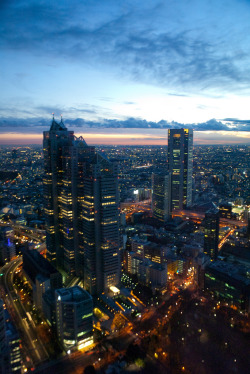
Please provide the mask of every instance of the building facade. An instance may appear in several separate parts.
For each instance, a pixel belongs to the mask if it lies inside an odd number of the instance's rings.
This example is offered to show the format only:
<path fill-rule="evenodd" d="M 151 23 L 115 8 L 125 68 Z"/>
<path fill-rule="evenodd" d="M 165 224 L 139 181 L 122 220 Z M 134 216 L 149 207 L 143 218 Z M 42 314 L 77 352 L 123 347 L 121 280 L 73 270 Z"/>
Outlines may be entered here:
<path fill-rule="evenodd" d="M 193 161 L 193 130 L 187 129 L 168 129 L 168 168 L 171 175 L 171 211 L 177 209 L 181 209 L 189 207 L 192 205 L 192 183 Z"/>
<path fill-rule="evenodd" d="M 93 302 L 92 298 L 88 292 L 78 286 L 65 289 L 59 289 L 55 291 L 56 301 L 56 320 L 58 337 L 65 350 L 72 350 L 81 349 L 93 343 Z"/>
<path fill-rule="evenodd" d="M 163 223 L 167 221 L 170 217 L 171 195 L 171 173 L 164 173 L 160 174 L 152 173 L 152 207 L 153 217 L 159 221 Z"/>
<path fill-rule="evenodd" d="M 250 286 L 249 271 L 248 267 L 242 265 L 238 265 L 232 264 L 216 260 L 218 261 L 211 262 L 205 269 L 205 282 L 204 286 L 205 290 L 210 292 L 219 299 L 223 300 L 230 305 L 234 305 L 241 310 L 246 311 L 248 314 L 250 311 Z"/>
<path fill-rule="evenodd" d="M 213 260 L 217 259 L 218 254 L 219 234 L 219 210 L 213 209 L 214 210 L 210 210 L 205 213 L 204 226 L 204 253 L 210 257 Z"/>

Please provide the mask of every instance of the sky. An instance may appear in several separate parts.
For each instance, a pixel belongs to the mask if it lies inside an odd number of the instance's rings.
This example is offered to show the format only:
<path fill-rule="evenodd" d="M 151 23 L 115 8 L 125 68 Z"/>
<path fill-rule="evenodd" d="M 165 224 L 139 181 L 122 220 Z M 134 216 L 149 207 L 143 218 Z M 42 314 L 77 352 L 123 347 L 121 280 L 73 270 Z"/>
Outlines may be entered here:
<path fill-rule="evenodd" d="M 25 144 L 42 142 L 42 132 L 49 129 L 53 113 L 59 122 L 61 113 L 66 127 L 84 138 L 90 144 L 166 144 L 168 128 L 188 127 L 195 129 L 195 143 L 200 144 L 250 143 L 250 0 L 86 0 L 0 0 L 0 144 Z"/>

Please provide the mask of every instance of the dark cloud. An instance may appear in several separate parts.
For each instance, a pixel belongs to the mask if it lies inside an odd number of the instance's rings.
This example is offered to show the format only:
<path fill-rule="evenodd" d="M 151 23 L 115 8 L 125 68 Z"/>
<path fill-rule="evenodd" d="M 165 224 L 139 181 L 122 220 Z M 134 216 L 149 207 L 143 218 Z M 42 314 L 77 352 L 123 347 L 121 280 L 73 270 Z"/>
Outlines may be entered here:
<path fill-rule="evenodd" d="M 198 131 L 250 131 L 250 120 L 245 121 L 234 119 L 227 119 L 222 122 L 215 119 L 212 119 L 203 123 L 197 123 L 185 124 L 174 121 L 170 122 L 163 120 L 156 122 L 148 121 L 136 118 L 129 118 L 124 120 L 108 119 L 101 119 L 98 121 L 91 121 L 80 118 L 74 119 L 65 119 L 64 122 L 68 128 L 79 128 L 86 129 L 90 128 L 97 129 L 105 128 L 116 129 L 122 128 L 131 129 L 150 129 L 189 128 Z M 15 129 L 16 132 L 20 131 L 28 133 L 31 132 L 38 133 L 49 128 L 50 120 L 42 118 L 19 119 L 15 118 L 0 118 L 0 133 L 8 133 L 11 129 Z M 231 123 L 235 122 L 235 124 Z"/>
<path fill-rule="evenodd" d="M 225 121 L 230 122 L 237 125 L 250 125 L 250 120 L 241 120 L 234 118 L 226 118 L 222 120 Z"/>

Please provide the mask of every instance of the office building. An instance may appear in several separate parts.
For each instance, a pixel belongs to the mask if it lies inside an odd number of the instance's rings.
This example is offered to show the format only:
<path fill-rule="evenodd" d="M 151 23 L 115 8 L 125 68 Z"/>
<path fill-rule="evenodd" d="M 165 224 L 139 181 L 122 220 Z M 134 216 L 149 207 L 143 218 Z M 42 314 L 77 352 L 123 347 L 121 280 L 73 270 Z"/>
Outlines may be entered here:
<path fill-rule="evenodd" d="M 65 289 L 59 289 L 55 291 L 56 303 L 56 314 L 57 332 L 59 340 L 66 350 L 72 350 L 81 349 L 93 343 L 93 302 L 92 298 L 87 291 L 78 286 Z"/>
<path fill-rule="evenodd" d="M 170 173 L 163 173 L 159 174 L 153 173 L 152 176 L 152 205 L 153 217 L 157 219 L 158 221 L 163 223 L 167 221 L 170 217 L 171 194 L 171 177 Z"/>
<path fill-rule="evenodd" d="M 76 275 L 84 279 L 84 287 L 93 295 L 107 290 L 111 286 L 118 285 L 120 278 L 120 255 L 119 210 L 118 175 L 117 165 L 111 162 L 103 155 L 96 152 L 94 147 L 88 146 L 82 137 L 76 138 L 73 132 L 66 129 L 62 121 L 58 123 L 53 119 L 50 131 L 44 133 L 44 162 L 45 166 L 44 187 L 48 258 L 53 263 L 59 268 L 63 269 L 68 275 Z"/>
<path fill-rule="evenodd" d="M 219 206 L 220 217 L 223 218 L 227 219 L 231 219 L 233 217 L 232 210 L 233 206 L 232 203 L 230 203 L 224 202 L 226 203 L 221 203 Z"/>
<path fill-rule="evenodd" d="M 216 259 L 218 255 L 219 233 L 219 210 L 217 209 L 211 209 L 205 213 L 204 224 L 204 253 L 209 256 L 212 260 Z"/>
<path fill-rule="evenodd" d="M 193 130 L 187 129 L 168 129 L 168 169 L 171 174 L 171 211 L 177 209 L 181 209 L 189 207 L 192 205 L 192 182 L 193 160 Z"/>

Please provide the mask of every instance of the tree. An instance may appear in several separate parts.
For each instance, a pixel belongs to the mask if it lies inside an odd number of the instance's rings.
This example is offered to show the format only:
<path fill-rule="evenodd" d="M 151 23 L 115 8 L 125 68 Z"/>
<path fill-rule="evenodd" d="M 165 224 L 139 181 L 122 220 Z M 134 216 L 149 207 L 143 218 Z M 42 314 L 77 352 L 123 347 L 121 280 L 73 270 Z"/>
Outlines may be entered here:
<path fill-rule="evenodd" d="M 125 321 L 121 314 L 120 313 L 116 313 L 118 314 L 115 314 L 111 327 L 112 330 L 116 329 L 115 328 L 119 330 L 120 331 L 125 325 Z"/>
<path fill-rule="evenodd" d="M 144 368 L 145 367 L 145 363 L 143 359 L 139 358 L 138 357 L 135 361 L 135 364 L 140 368 Z"/>
<path fill-rule="evenodd" d="M 88 365 L 90 366 L 85 367 L 83 374 L 96 374 L 96 371 L 93 365 Z"/>

